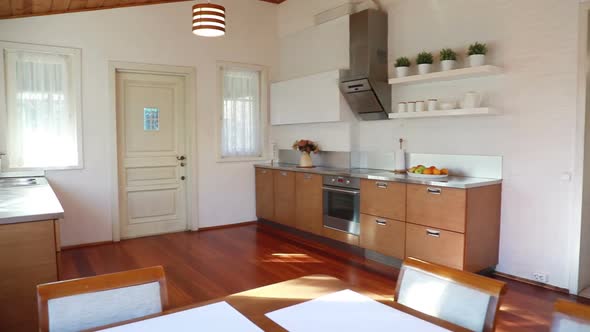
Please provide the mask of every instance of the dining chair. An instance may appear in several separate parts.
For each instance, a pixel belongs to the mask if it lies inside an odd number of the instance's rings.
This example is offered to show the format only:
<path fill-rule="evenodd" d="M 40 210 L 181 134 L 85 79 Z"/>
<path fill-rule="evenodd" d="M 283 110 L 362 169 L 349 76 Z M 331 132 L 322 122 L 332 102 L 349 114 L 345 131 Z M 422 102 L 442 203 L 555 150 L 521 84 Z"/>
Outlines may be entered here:
<path fill-rule="evenodd" d="M 407 258 L 402 265 L 395 292 L 395 301 L 413 309 L 450 322 L 473 331 L 494 331 L 496 314 L 499 308 L 501 294 L 503 294 L 506 283 L 475 274 L 411 258 Z"/>
<path fill-rule="evenodd" d="M 37 297 L 39 321 L 39 330 L 43 332 L 61 332 L 78 331 L 141 317 L 161 312 L 168 308 L 168 300 L 165 273 L 162 266 L 152 267 L 90 277 L 42 284 L 37 286 Z"/>
<path fill-rule="evenodd" d="M 554 306 L 553 320 L 551 330 L 553 332 L 590 332 L 590 306 L 564 300 L 558 300 Z"/>

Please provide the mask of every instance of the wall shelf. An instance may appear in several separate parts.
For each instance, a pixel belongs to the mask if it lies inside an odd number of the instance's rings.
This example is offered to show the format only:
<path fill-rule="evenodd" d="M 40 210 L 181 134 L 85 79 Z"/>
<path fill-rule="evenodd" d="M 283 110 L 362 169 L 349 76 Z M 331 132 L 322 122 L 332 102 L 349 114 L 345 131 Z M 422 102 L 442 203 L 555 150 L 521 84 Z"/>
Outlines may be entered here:
<path fill-rule="evenodd" d="M 389 85 L 396 85 L 400 86 L 414 84 L 418 84 L 456 80 L 470 78 L 481 77 L 501 74 L 503 68 L 491 65 L 485 65 L 483 66 L 473 67 L 450 70 L 450 71 L 433 72 L 428 74 L 420 75 L 414 75 L 398 78 L 393 78 L 389 79 Z"/>
<path fill-rule="evenodd" d="M 416 119 L 420 118 L 443 117 L 450 117 L 471 116 L 475 116 L 496 115 L 501 113 L 495 109 L 491 108 L 474 108 L 470 109 L 461 109 L 445 110 L 427 111 L 421 112 L 399 113 L 389 113 L 389 119 Z"/>

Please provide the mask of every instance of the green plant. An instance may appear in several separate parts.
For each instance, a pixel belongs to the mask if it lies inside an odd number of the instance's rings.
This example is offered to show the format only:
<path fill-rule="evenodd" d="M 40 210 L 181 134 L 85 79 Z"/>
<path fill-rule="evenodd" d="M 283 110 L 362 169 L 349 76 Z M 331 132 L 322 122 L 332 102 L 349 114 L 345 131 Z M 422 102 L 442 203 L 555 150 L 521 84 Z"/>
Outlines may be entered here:
<path fill-rule="evenodd" d="M 396 60 L 395 65 L 396 69 L 398 67 L 410 67 L 411 65 L 411 61 L 406 57 L 401 57 Z"/>
<path fill-rule="evenodd" d="M 453 50 L 449 48 L 445 48 L 440 51 L 440 59 L 441 61 L 450 60 L 457 60 L 457 54 Z"/>
<path fill-rule="evenodd" d="M 468 50 L 468 54 L 469 56 L 474 55 L 483 55 L 487 54 L 488 51 L 487 46 L 488 45 L 477 42 L 474 42 L 476 43 L 470 45 Z"/>
<path fill-rule="evenodd" d="M 418 54 L 416 61 L 417 64 L 432 64 L 433 62 L 433 57 L 432 53 L 426 52 L 422 52 Z"/>

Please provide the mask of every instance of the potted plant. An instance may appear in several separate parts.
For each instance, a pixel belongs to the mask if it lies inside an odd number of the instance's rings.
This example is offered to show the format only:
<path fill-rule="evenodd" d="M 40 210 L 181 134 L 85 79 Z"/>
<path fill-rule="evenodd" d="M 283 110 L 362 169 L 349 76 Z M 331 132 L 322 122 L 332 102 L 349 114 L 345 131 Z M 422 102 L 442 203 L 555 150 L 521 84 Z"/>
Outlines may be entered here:
<path fill-rule="evenodd" d="M 311 152 L 316 153 L 320 152 L 318 144 L 310 140 L 301 139 L 303 140 L 297 140 L 293 145 L 293 149 L 301 152 L 299 167 L 304 168 L 312 168 L 313 166 L 312 160 L 310 154 Z"/>
<path fill-rule="evenodd" d="M 482 43 L 477 42 L 475 43 L 470 45 L 468 51 L 469 60 L 471 68 L 472 67 L 481 66 L 485 64 L 485 54 L 486 56 L 488 50 L 486 44 L 482 44 Z"/>
<path fill-rule="evenodd" d="M 440 51 L 440 53 L 441 67 L 442 71 L 446 71 L 454 69 L 456 66 L 457 54 L 453 50 L 449 48 L 445 48 Z"/>
<path fill-rule="evenodd" d="M 426 52 L 420 52 L 417 57 L 416 62 L 418 66 L 418 71 L 421 75 L 430 73 L 432 64 L 433 62 L 433 57 L 432 53 Z"/>
<path fill-rule="evenodd" d="M 411 65 L 411 61 L 406 57 L 401 57 L 396 60 L 394 67 L 395 65 L 396 71 L 396 77 L 404 77 L 408 76 L 409 68 Z"/>

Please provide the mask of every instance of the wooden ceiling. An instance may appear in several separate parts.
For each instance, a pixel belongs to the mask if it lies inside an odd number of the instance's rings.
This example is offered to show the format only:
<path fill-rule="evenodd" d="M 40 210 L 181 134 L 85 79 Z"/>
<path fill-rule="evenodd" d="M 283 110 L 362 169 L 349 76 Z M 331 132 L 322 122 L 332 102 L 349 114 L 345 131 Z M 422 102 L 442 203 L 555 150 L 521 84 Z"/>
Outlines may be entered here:
<path fill-rule="evenodd" d="M 33 16 L 57 14 L 84 11 L 116 8 L 134 6 L 147 5 L 185 1 L 197 1 L 193 0 L 0 0 L 0 19 L 4 19 Z M 260 0 L 262 1 L 279 4 L 287 0 Z"/>

